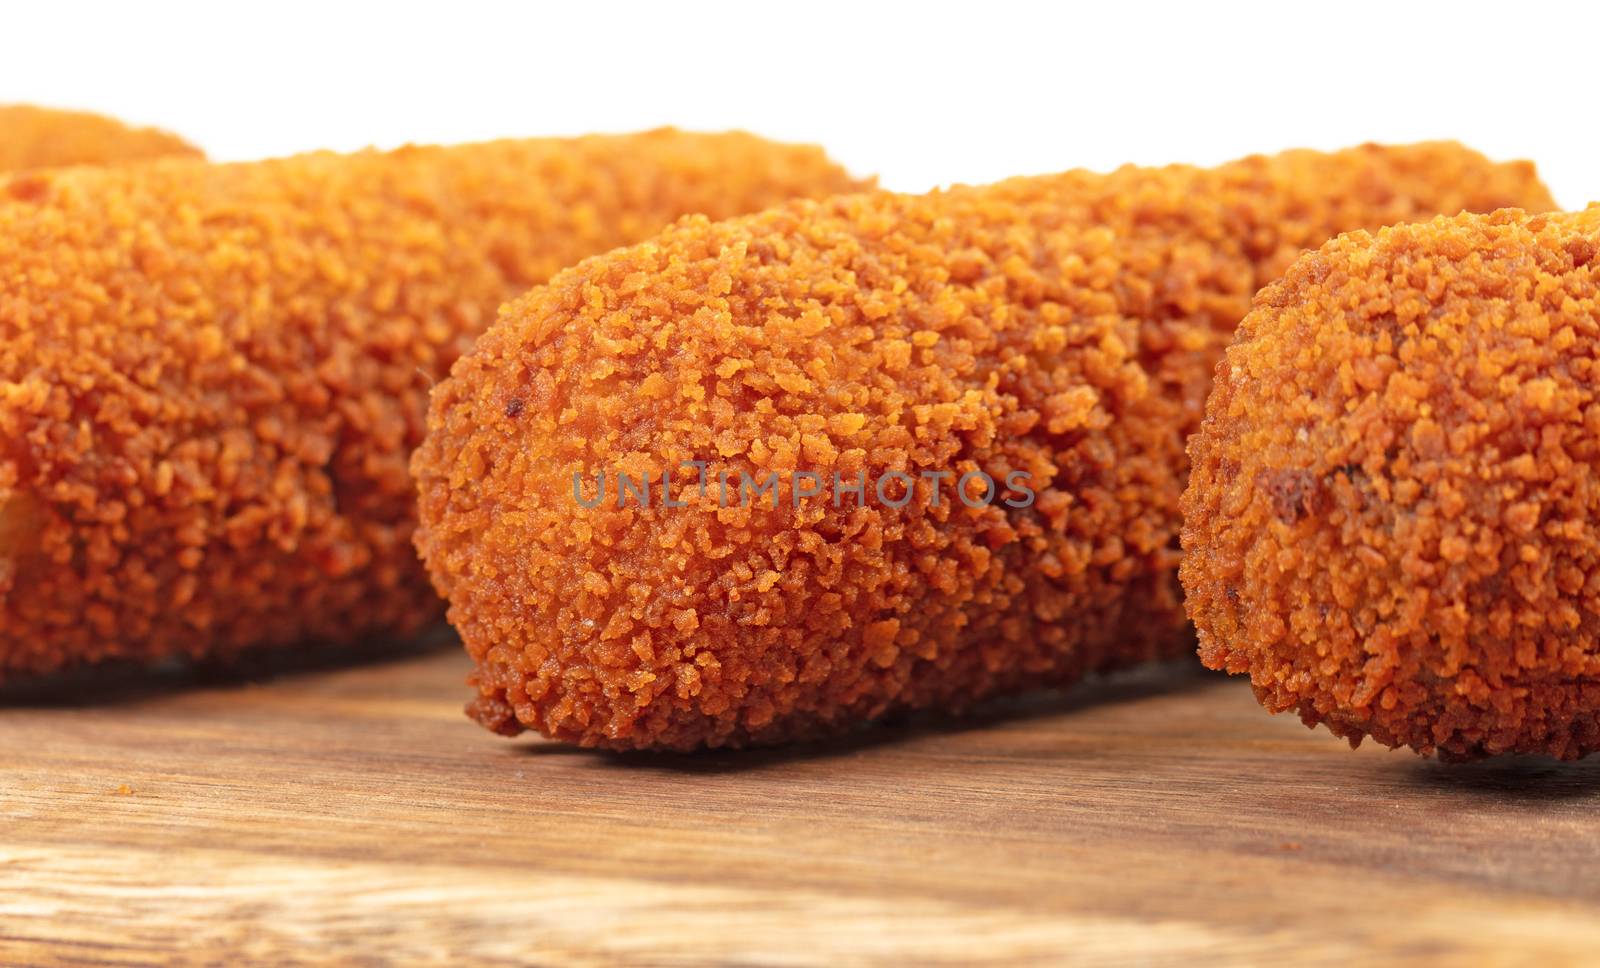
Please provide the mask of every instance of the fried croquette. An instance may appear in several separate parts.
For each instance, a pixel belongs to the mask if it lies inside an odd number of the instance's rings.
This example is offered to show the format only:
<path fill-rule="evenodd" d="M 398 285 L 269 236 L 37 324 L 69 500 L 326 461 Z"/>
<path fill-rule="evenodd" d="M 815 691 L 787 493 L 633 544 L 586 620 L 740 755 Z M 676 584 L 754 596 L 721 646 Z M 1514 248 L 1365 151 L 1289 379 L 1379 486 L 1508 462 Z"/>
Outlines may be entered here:
<path fill-rule="evenodd" d="M 1550 203 L 1530 164 L 1495 165 L 1454 143 L 1254 157 L 1210 170 L 1180 167 L 1058 174 L 912 197 L 879 192 L 791 205 L 723 223 L 692 217 L 648 242 L 583 262 L 511 305 L 433 393 L 427 437 L 411 465 L 421 488 L 418 546 L 476 665 L 473 717 L 504 735 L 528 728 L 585 746 L 674 749 L 767 743 L 823 735 L 900 710 L 954 710 L 991 695 L 1047 685 L 1190 648 L 1175 576 L 1185 434 L 1200 418 L 1210 371 L 1255 290 L 1306 247 L 1345 229 L 1445 211 Z"/>
<path fill-rule="evenodd" d="M 130 127 L 114 119 L 91 113 L 43 108 L 25 105 L 0 105 L 0 171 L 82 164 L 106 164 L 162 157 L 199 157 L 202 152 L 176 136 L 156 129 Z"/>
<path fill-rule="evenodd" d="M 166 160 L 119 168 L 52 169 L 0 180 L 0 606 L 0 677 L 115 657 L 224 656 L 247 647 L 407 634 L 444 613 L 411 546 L 416 502 L 406 460 L 421 437 L 428 389 L 505 301 L 581 257 L 646 237 L 687 212 L 735 215 L 802 194 L 822 195 L 861 186 L 814 148 L 777 144 L 746 135 L 661 132 L 305 156 L 237 166 Z"/>
<path fill-rule="evenodd" d="M 1248 675 L 1261 702 L 1272 711 L 1294 710 L 1357 745 L 1363 737 L 1454 760 L 1521 751 L 1571 759 L 1600 749 L 1600 288 L 1600 206 L 1581 213 L 1467 215 L 1342 236 L 1299 260 L 1282 280 L 1263 290 L 1220 368 L 1202 430 L 1189 445 L 1194 471 L 1185 498 L 1183 583 L 1206 665 Z"/>

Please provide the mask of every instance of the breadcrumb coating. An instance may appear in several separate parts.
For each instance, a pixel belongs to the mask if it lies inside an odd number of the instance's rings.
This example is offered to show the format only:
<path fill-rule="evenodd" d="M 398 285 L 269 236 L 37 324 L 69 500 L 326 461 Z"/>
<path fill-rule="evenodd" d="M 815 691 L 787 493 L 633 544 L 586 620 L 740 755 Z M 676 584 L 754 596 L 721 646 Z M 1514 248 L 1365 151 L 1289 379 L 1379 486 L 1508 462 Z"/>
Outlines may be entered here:
<path fill-rule="evenodd" d="M 1220 368 L 1202 431 L 1189 443 L 1194 471 L 1185 498 L 1183 583 L 1206 665 L 1250 676 L 1257 695 L 1271 711 L 1293 710 L 1357 744 L 1364 737 L 1453 760 L 1521 751 L 1572 759 L 1600 747 L 1600 205 L 1577 214 L 1529 215 L 1516 211 L 1461 216 L 1342 236 L 1299 260 L 1285 278 L 1262 292 Z"/>
<path fill-rule="evenodd" d="M 163 157 L 200 157 L 201 151 L 174 135 L 151 128 L 132 128 L 114 119 L 90 113 L 19 105 L 0 105 L 0 171 L 14 171 L 33 168 L 83 164 L 105 164 Z"/>
<path fill-rule="evenodd" d="M 527 728 L 587 746 L 673 749 L 767 743 L 825 734 L 902 709 L 957 709 L 996 693 L 1052 685 L 1189 647 L 1175 577 L 1184 434 L 1200 419 L 1210 370 L 1255 290 L 1305 247 L 1346 229 L 1445 211 L 1550 202 L 1529 164 L 1496 165 L 1455 144 L 1253 157 L 1215 169 L 1127 167 L 1109 175 L 1075 172 L 914 196 L 875 193 L 797 204 L 722 223 L 691 217 L 649 242 L 582 262 L 510 306 L 433 394 L 427 438 L 412 462 L 422 501 L 418 545 L 477 666 L 473 717 L 505 735 Z M 664 506 L 661 471 L 704 460 L 709 480 L 779 477 L 777 498 L 742 501 L 674 479 L 673 507 Z M 979 470 L 1001 483 L 1026 472 L 1037 499 L 1025 507 L 957 500 L 957 477 Z M 598 500 L 599 473 L 652 477 L 653 502 Z M 836 487 L 864 479 L 870 492 L 890 471 L 907 475 L 862 502 Z M 828 491 L 814 497 L 796 471 L 820 473 Z"/>
<path fill-rule="evenodd" d="M 406 463 L 422 432 L 428 390 L 503 302 L 582 257 L 646 237 L 689 211 L 728 216 L 803 194 L 824 194 L 860 187 L 816 148 L 780 145 L 745 134 L 700 135 L 663 130 L 638 135 L 514 141 L 338 155 L 329 152 L 240 166 L 164 160 L 125 168 L 40 170 L 0 182 L 0 676 L 116 657 L 226 655 L 242 648 L 313 640 L 337 644 L 381 633 L 404 635 L 443 613 L 411 546 L 416 502 Z"/>

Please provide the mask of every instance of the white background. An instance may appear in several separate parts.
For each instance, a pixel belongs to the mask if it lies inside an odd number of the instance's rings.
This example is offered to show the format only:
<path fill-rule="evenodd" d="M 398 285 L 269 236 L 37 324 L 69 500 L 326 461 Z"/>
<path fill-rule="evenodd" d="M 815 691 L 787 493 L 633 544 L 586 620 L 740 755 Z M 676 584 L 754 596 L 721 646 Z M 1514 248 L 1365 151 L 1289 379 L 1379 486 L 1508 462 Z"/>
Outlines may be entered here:
<path fill-rule="evenodd" d="M 1533 157 L 1564 206 L 1600 199 L 1600 75 L 1594 60 L 1600 17 L 1592 3 L 1461 3 L 1173 4 L 839 3 L 455 4 L 325 3 L 256 4 L 41 3 L 0 7 L 0 100 L 89 108 L 179 131 L 220 159 L 242 159 L 309 149 L 636 129 L 666 124 L 703 129 L 739 127 L 782 139 L 819 142 L 858 173 L 878 173 L 886 187 L 909 190 L 1080 166 L 1101 169 L 1128 161 L 1216 163 L 1241 154 L 1300 146 L 1335 148 L 1359 142 L 1457 138 L 1497 158 Z"/>

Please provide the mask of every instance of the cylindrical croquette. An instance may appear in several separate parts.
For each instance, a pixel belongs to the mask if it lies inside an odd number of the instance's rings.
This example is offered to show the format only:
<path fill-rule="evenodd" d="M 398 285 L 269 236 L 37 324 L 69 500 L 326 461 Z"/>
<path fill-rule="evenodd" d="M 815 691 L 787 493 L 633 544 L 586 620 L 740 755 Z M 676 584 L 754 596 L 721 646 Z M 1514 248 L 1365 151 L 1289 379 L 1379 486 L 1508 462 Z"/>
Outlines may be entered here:
<path fill-rule="evenodd" d="M 1574 759 L 1600 746 L 1600 206 L 1581 213 L 1466 215 L 1342 236 L 1299 260 L 1283 280 L 1263 290 L 1221 365 L 1202 429 L 1189 445 L 1194 472 L 1186 494 L 1182 576 L 1206 665 L 1249 675 L 1260 701 L 1272 711 L 1294 710 L 1357 744 L 1363 737 L 1456 759 L 1522 751 Z"/>
<path fill-rule="evenodd" d="M 878 192 L 790 206 L 721 223 L 692 218 L 646 243 L 582 262 L 511 306 L 433 394 L 427 438 L 413 461 L 422 503 L 418 545 L 473 659 L 478 697 L 468 712 L 498 733 L 528 729 L 589 746 L 672 749 L 766 743 L 824 734 L 901 709 L 955 709 L 996 693 L 1048 685 L 1188 647 L 1175 574 L 1185 435 L 1199 420 L 1211 369 L 1254 292 L 1303 249 L 1343 230 L 1449 211 L 1550 203 L 1529 164 L 1496 165 L 1454 143 L 1254 157 L 1209 170 L 1187 167 L 1068 173 L 912 197 Z M 727 498 L 719 482 L 752 482 Z M 776 498 L 755 494 L 776 473 Z"/>
<path fill-rule="evenodd" d="M 202 152 L 176 136 L 156 129 L 130 127 L 114 119 L 91 113 L 44 108 L 26 105 L 0 105 L 0 172 L 78 164 L 105 164 L 135 161 L 159 157 L 199 157 Z"/>
<path fill-rule="evenodd" d="M 406 463 L 422 432 L 428 389 L 504 302 L 579 258 L 646 237 L 688 212 L 734 215 L 788 199 L 861 187 L 815 148 L 777 144 L 745 134 L 660 132 L 304 156 L 251 164 L 162 161 L 127 168 L 51 168 L 0 181 L 0 677 L 113 657 L 225 655 L 252 646 L 407 634 L 444 613 L 411 546 L 416 501 Z"/>

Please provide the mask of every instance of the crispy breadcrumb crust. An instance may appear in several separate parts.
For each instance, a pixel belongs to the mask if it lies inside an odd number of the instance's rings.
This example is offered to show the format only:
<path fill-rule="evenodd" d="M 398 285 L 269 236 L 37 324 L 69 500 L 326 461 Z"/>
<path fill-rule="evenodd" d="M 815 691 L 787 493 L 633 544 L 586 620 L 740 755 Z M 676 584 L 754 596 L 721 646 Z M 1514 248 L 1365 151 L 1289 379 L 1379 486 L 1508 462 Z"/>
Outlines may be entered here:
<path fill-rule="evenodd" d="M 1125 168 L 1109 175 L 1076 172 L 914 197 L 880 193 L 795 205 L 722 223 L 692 217 L 649 242 L 583 262 L 511 306 L 433 394 L 427 439 L 412 463 L 422 495 L 418 545 L 477 666 L 473 717 L 502 734 L 528 728 L 588 746 L 673 749 L 775 742 L 831 732 L 899 709 L 958 708 L 995 693 L 1070 682 L 1083 674 L 1187 648 L 1175 573 L 1184 436 L 1200 417 L 1210 369 L 1255 290 L 1301 250 L 1342 230 L 1448 210 L 1550 203 L 1530 164 L 1495 165 L 1454 143 L 1246 158 L 1214 170 Z M 654 473 L 689 460 L 709 461 L 708 474 L 807 471 L 875 482 L 886 470 L 1033 474 L 1033 507 L 968 509 L 947 483 L 939 506 L 926 479 L 905 507 L 831 499 L 721 508 L 718 487 L 673 494 L 691 508 L 578 506 L 570 478 L 578 471 L 592 500 L 596 472 Z"/>
<path fill-rule="evenodd" d="M 780 145 L 745 134 L 701 135 L 664 130 L 635 135 L 516 141 L 340 155 L 325 153 L 244 165 L 162 161 L 124 168 L 43 170 L 0 180 L 0 673 L 39 672 L 106 658 L 212 654 L 304 640 L 346 642 L 377 633 L 406 634 L 443 613 L 410 544 L 416 505 L 406 461 L 421 436 L 428 389 L 505 301 L 585 255 L 646 237 L 687 212 L 737 215 L 801 194 L 823 194 L 860 187 L 816 148 Z"/>
<path fill-rule="evenodd" d="M 15 171 L 33 168 L 81 164 L 104 164 L 164 157 L 201 157 L 199 150 L 173 134 L 151 128 L 133 128 L 113 119 L 96 114 L 23 105 L 0 105 L 0 171 Z"/>
<path fill-rule="evenodd" d="M 1184 583 L 1206 665 L 1250 676 L 1258 697 L 1271 711 L 1293 710 L 1357 744 L 1363 736 L 1451 759 L 1527 751 L 1574 759 L 1600 746 L 1600 206 L 1575 214 L 1462 216 L 1343 236 L 1299 260 L 1284 279 L 1262 291 L 1221 366 L 1202 431 L 1189 444 L 1194 470 L 1184 501 Z"/>

